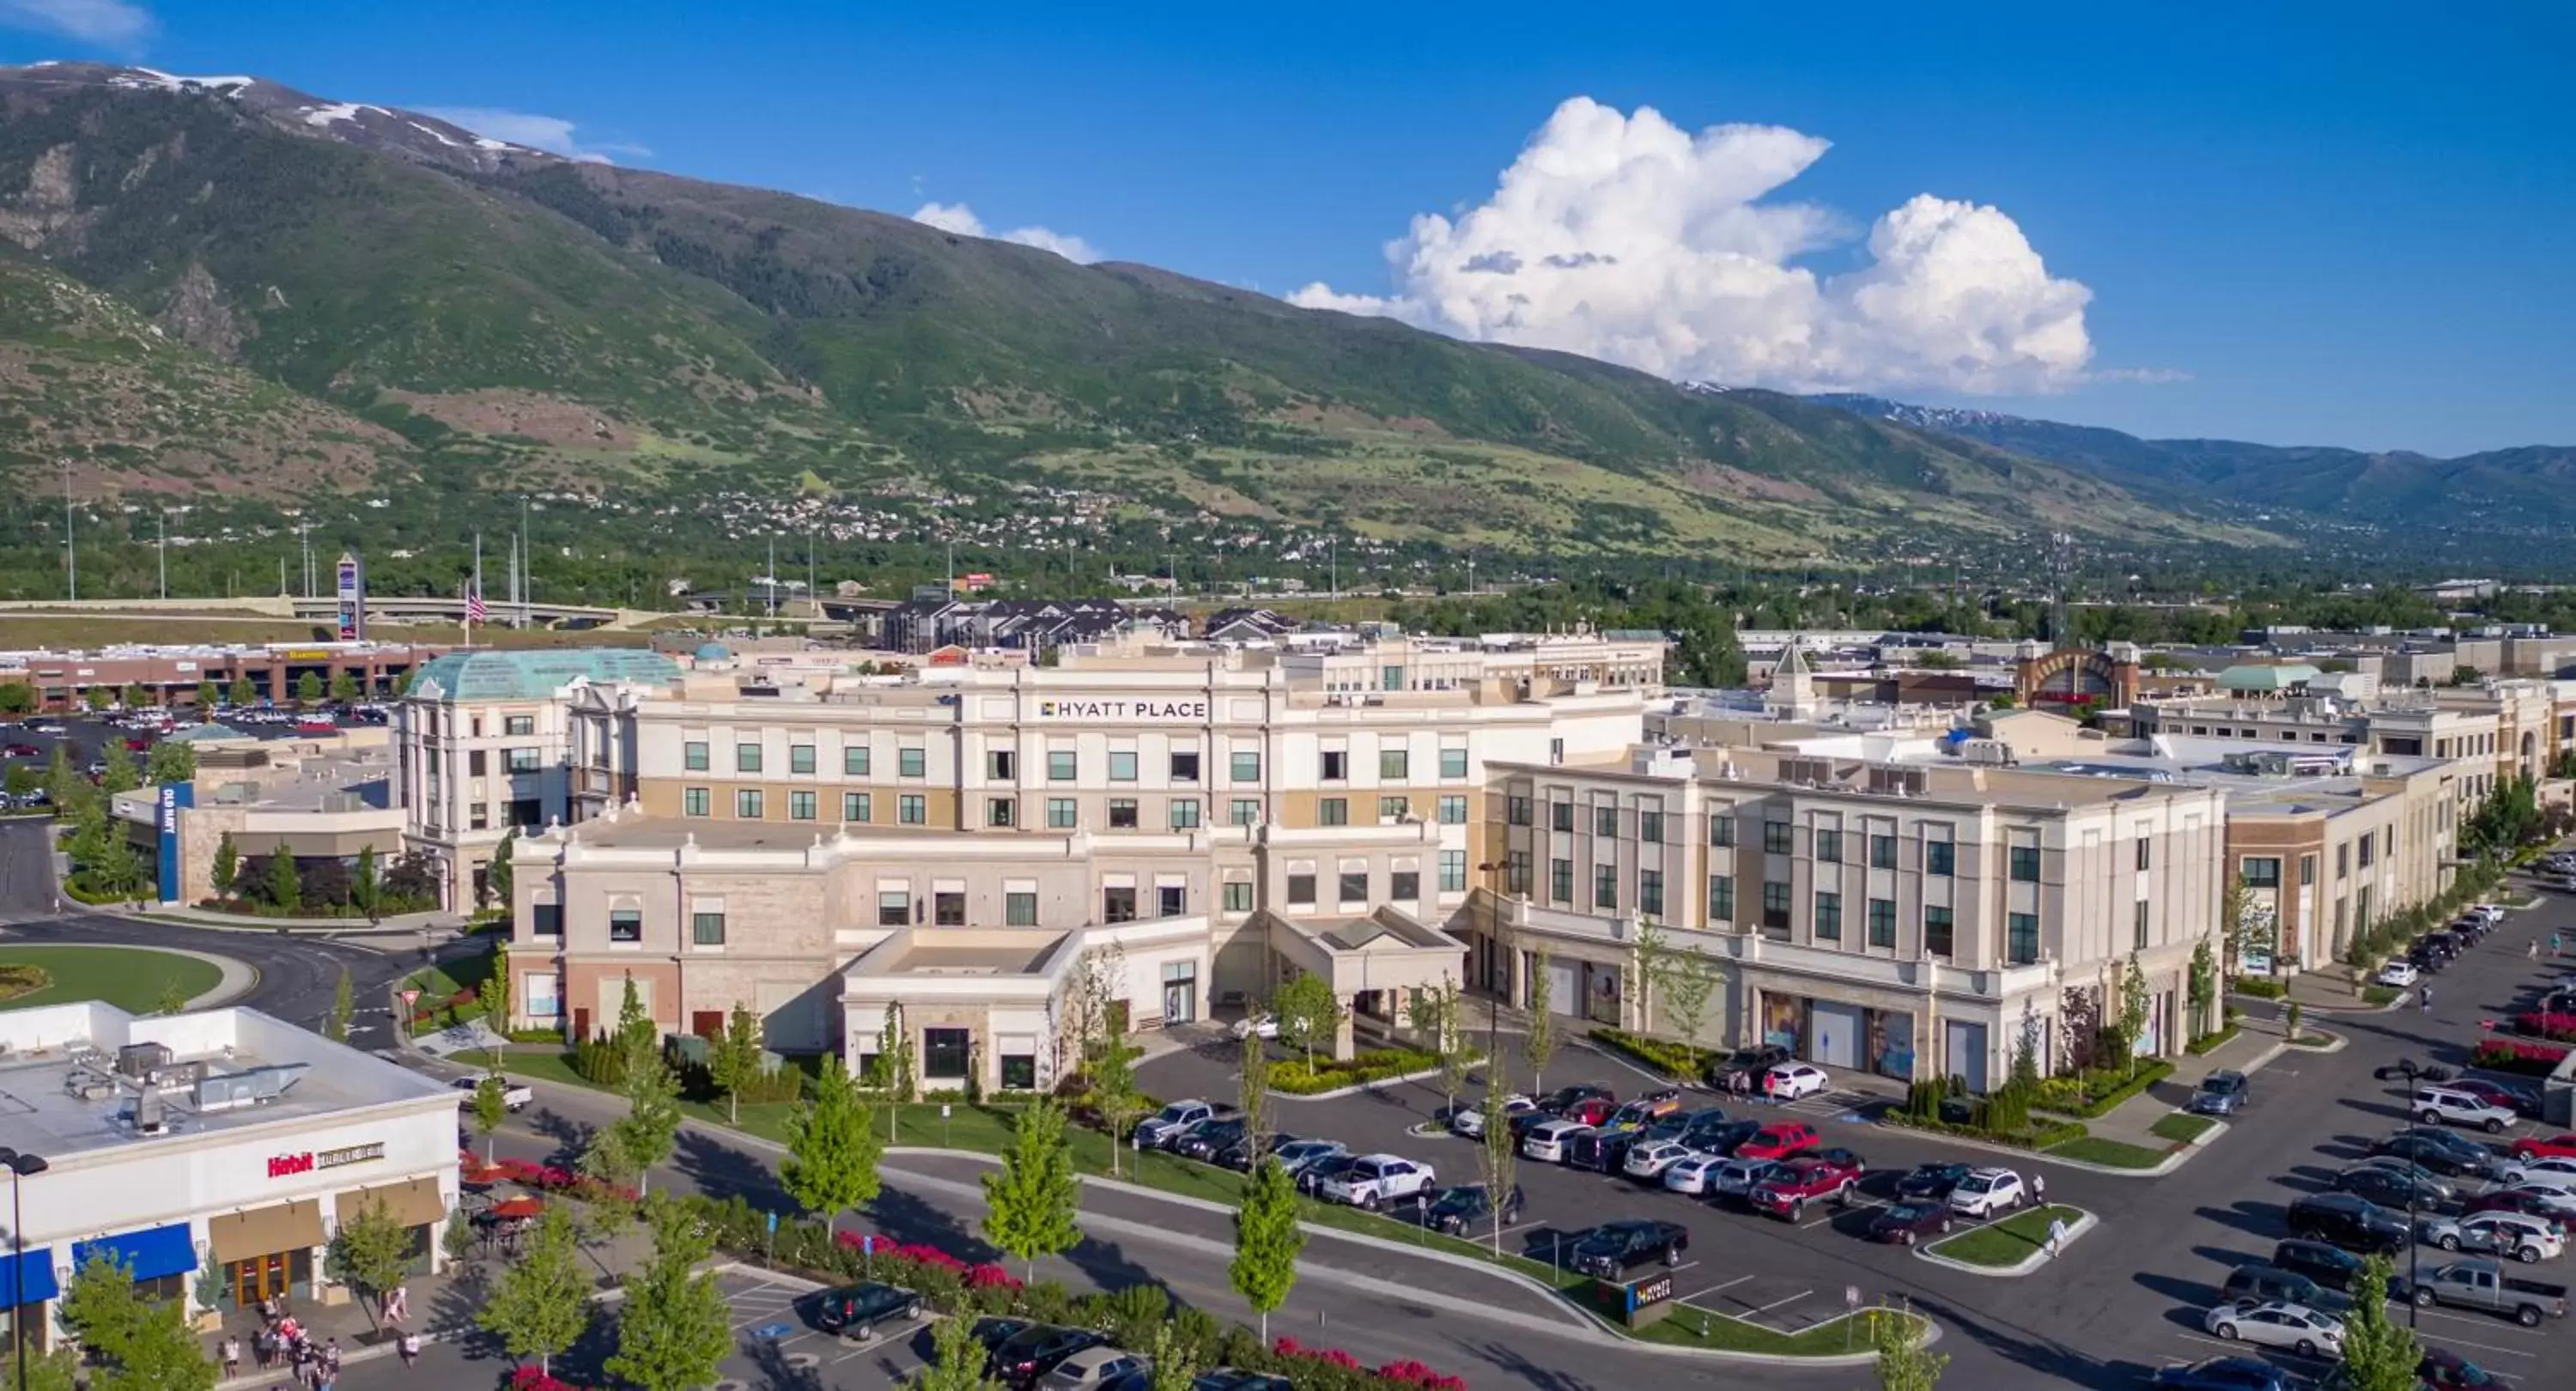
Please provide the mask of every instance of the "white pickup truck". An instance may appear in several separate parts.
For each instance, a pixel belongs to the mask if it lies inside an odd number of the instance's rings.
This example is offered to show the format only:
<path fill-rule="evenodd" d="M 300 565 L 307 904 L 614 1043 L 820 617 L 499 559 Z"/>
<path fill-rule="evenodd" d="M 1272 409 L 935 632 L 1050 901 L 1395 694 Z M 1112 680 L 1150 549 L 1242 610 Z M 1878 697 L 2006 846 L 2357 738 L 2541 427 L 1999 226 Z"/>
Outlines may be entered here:
<path fill-rule="evenodd" d="M 504 1105 L 509 1112 L 517 1113 L 535 1100 L 533 1089 L 527 1084 L 502 1077 Z M 470 1109 L 474 1104 L 476 1094 L 484 1078 L 480 1077 L 457 1078 L 453 1085 L 461 1093 L 459 1103 L 460 1109 Z"/>

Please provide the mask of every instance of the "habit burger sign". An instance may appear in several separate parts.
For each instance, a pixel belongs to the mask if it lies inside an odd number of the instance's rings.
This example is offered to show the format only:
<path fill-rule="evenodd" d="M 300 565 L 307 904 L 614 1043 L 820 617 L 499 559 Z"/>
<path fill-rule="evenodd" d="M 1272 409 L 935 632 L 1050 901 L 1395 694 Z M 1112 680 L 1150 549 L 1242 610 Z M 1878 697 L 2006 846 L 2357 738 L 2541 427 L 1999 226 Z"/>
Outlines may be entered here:
<path fill-rule="evenodd" d="M 379 1141 L 345 1148 L 271 1156 L 267 1161 L 268 1177 L 274 1179 L 294 1176 L 316 1171 L 381 1160 L 385 1154 L 385 1145 Z"/>

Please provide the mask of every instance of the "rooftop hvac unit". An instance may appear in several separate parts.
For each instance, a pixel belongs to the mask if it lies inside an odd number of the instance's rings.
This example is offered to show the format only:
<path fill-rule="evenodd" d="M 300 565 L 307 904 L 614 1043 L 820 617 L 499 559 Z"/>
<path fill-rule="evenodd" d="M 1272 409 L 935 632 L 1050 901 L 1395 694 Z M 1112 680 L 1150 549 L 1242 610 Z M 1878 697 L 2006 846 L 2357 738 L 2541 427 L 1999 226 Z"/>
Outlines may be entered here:
<path fill-rule="evenodd" d="M 131 1101 L 126 1113 L 127 1118 L 136 1132 L 143 1135 L 162 1135 L 169 1130 L 169 1117 L 166 1103 L 156 1090 L 146 1089 L 137 1094 Z"/>
<path fill-rule="evenodd" d="M 197 1082 L 194 1094 L 198 1109 L 210 1112 L 264 1104 L 278 1100 L 298 1080 L 305 1063 L 267 1066 L 234 1073 L 207 1076 Z"/>
<path fill-rule="evenodd" d="M 156 1042 L 144 1042 L 124 1045 L 118 1049 L 116 1066 L 119 1074 L 129 1078 L 142 1079 L 150 1076 L 169 1065 L 173 1057 L 172 1051 L 167 1045 Z"/>

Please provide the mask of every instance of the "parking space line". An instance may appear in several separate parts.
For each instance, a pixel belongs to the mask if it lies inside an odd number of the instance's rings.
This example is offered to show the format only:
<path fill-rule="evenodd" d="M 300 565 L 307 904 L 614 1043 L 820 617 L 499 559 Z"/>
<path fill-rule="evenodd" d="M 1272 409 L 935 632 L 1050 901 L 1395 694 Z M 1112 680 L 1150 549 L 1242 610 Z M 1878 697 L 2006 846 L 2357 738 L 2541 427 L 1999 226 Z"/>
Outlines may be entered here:
<path fill-rule="evenodd" d="M 1813 1290 L 1809 1289 L 1792 1296 L 1752 1309 L 1744 1317 L 1749 1320 L 1769 1313 L 1774 1310 L 1804 1299 L 1813 1294 Z"/>
<path fill-rule="evenodd" d="M 2319 1367 L 2331 1366 L 2330 1359 L 2302 1357 L 2293 1349 L 2242 1342 L 2232 1342 L 2214 1337 L 2186 1332 L 2179 1335 L 2188 1340 L 2230 1350 L 2240 1356 L 2253 1357 L 2271 1356 L 2287 1362 Z"/>
<path fill-rule="evenodd" d="M 852 1358 L 867 1355 L 887 1348 L 900 1347 L 915 1333 L 929 1324 L 930 1320 L 925 1318 L 913 1322 L 895 1333 L 882 1333 L 864 1343 L 859 1344 L 851 1350 L 831 1359 L 833 1366 Z"/>
<path fill-rule="evenodd" d="M 1799 1224 L 1802 1230 L 1831 1223 L 1847 1213 L 1871 1210 L 1887 1206 L 1883 1201 L 1872 1200 L 1866 1202 L 1849 1204 L 1839 1210 L 1831 1210 L 1825 1216 Z"/>
<path fill-rule="evenodd" d="M 1753 1275 L 1747 1274 L 1699 1291 L 1678 1301 L 1687 1304 L 1753 1279 Z"/>

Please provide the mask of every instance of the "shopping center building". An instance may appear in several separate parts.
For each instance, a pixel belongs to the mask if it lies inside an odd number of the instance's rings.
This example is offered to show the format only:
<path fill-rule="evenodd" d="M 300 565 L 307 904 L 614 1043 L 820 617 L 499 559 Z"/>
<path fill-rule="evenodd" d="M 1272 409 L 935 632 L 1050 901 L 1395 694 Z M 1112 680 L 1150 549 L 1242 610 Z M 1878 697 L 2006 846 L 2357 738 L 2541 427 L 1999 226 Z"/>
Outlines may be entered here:
<path fill-rule="evenodd" d="M 155 1297 L 179 1300 L 188 1312 L 247 1307 L 280 1293 L 297 1302 L 337 1303 L 348 1292 L 330 1283 L 323 1253 L 336 1229 L 376 1202 L 410 1232 L 415 1270 L 430 1273 L 441 1263 L 439 1230 L 457 1200 L 456 1094 L 436 1081 L 255 1011 L 233 1008 L 141 1018 L 110 1005 L 90 1001 L 0 1012 L 0 1146 L 44 1160 L 43 1170 L 19 1179 L 15 1202 L 26 1226 L 0 1255 L 0 1307 L 40 1350 L 57 1334 L 48 1313 L 92 1255 L 114 1255 Z"/>

